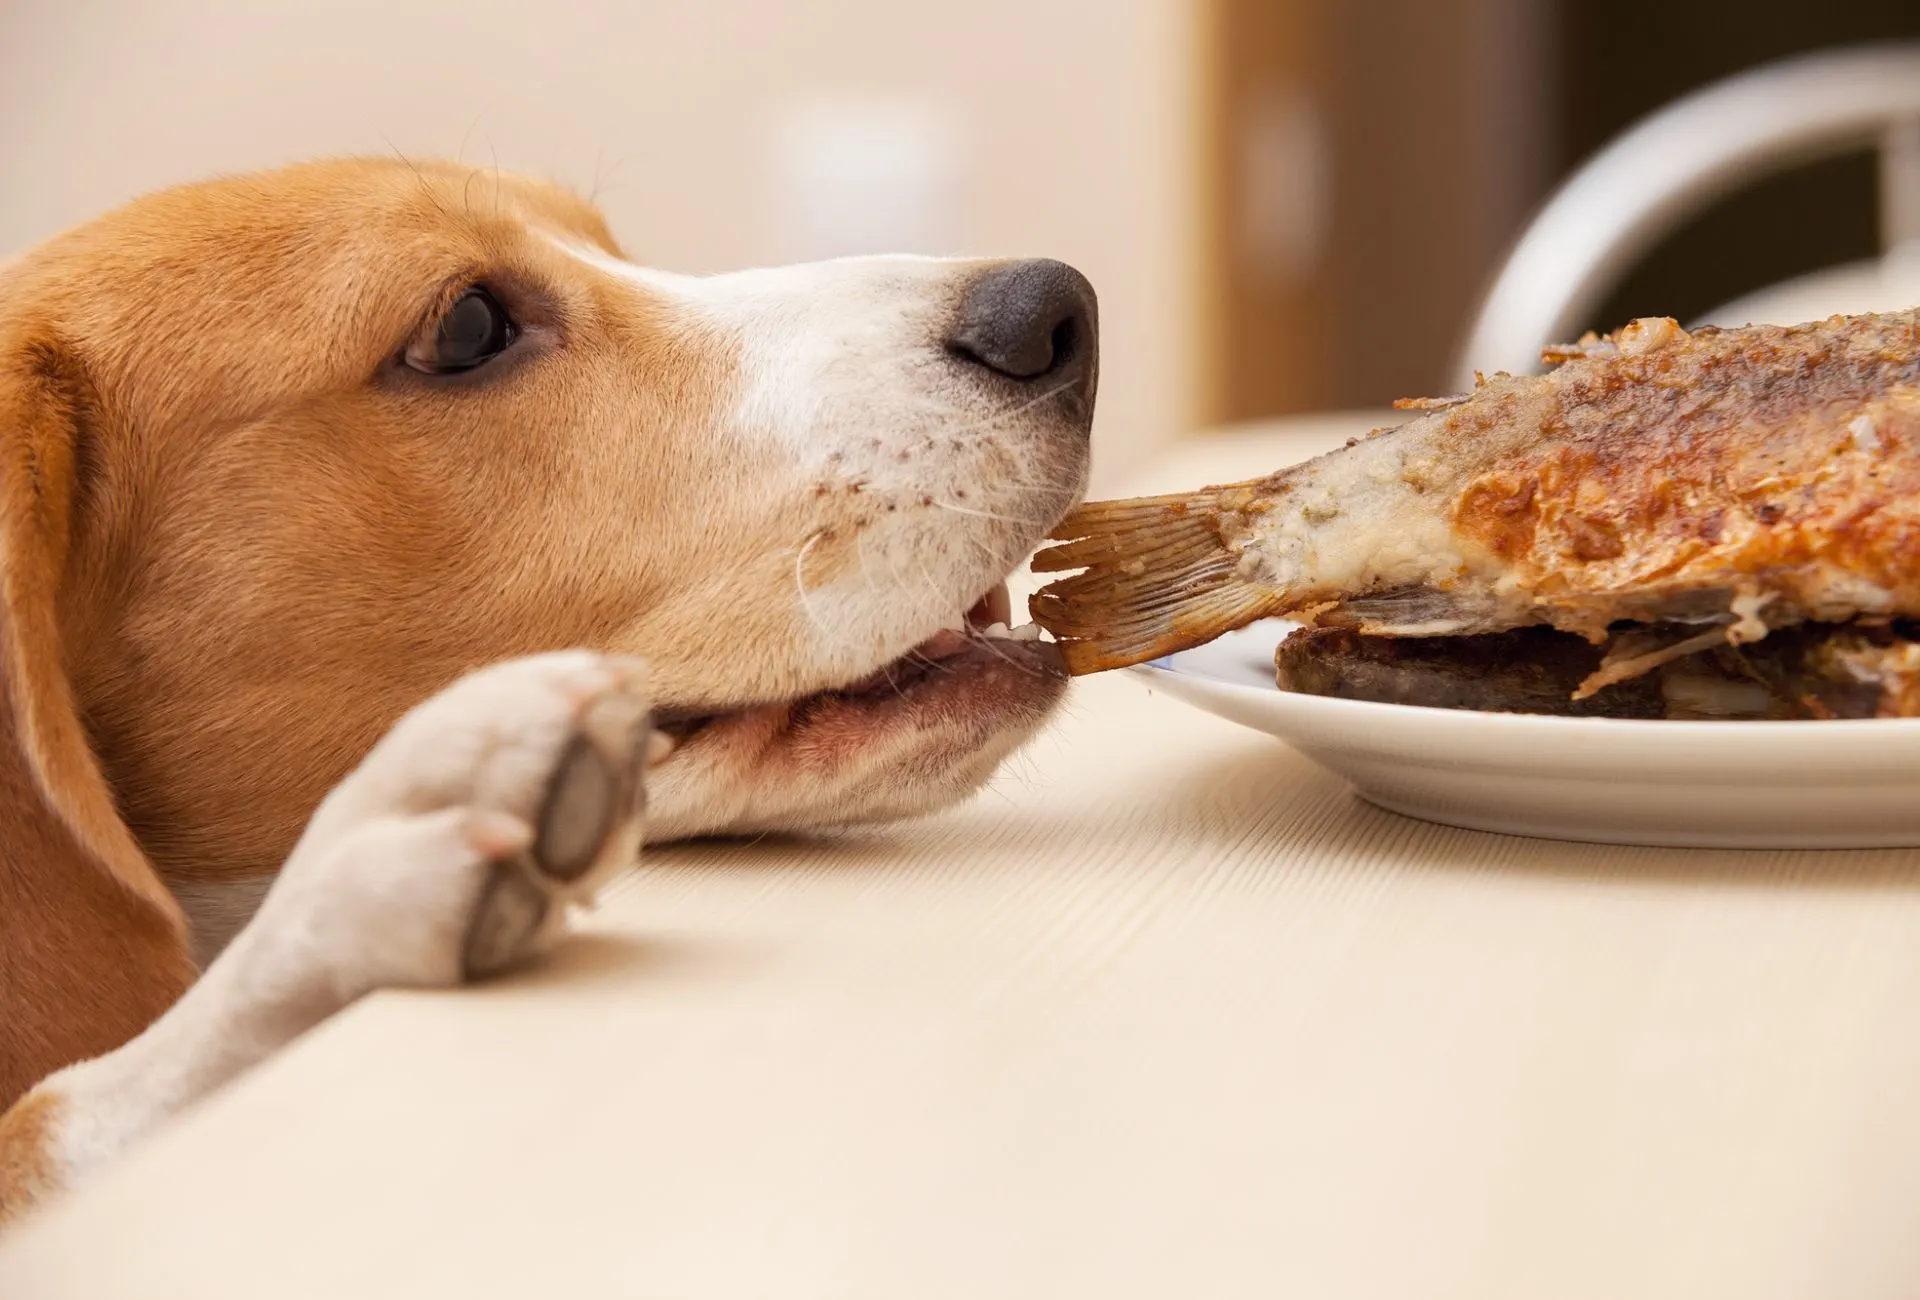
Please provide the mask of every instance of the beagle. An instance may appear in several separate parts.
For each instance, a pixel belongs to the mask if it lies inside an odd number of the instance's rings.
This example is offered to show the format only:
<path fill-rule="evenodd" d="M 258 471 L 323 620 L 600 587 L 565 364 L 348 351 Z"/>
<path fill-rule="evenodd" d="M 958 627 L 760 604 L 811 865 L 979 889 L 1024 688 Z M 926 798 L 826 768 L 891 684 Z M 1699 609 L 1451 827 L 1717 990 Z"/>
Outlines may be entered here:
<path fill-rule="evenodd" d="M 452 165 L 349 159 L 185 187 L 147 197 L 0 265 L 0 1190 L 0 1217 L 20 1212 L 364 993 L 380 987 L 448 985 L 509 966 L 553 940 L 566 914 L 651 839 L 833 826 L 921 814 L 968 794 L 1049 715 L 1067 680 L 1051 645 L 1010 622 L 1004 579 L 1084 491 L 1097 372 L 1096 299 L 1084 277 L 1058 262 L 870 258 L 694 279 L 628 262 L 592 206 L 550 185 Z"/>

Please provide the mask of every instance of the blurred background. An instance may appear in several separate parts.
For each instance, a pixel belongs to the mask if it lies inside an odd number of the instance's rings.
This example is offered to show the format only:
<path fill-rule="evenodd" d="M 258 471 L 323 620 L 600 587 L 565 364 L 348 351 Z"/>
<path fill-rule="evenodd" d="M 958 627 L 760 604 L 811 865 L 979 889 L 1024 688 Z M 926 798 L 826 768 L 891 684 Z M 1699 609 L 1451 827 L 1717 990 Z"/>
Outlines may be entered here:
<path fill-rule="evenodd" d="M 1861 42 L 1920 39 L 1915 0 L 1700 0 L 1632 8 L 1557 0 L 981 0 L 941 6 L 873 0 L 470 0 L 457 8 L 410 0 L 0 0 L 0 258 L 139 191 L 202 175 L 345 151 L 435 154 L 548 175 L 597 196 L 633 257 L 688 272 L 865 251 L 1048 254 L 1082 266 L 1101 291 L 1106 349 L 1099 428 L 1104 466 L 1115 470 L 1161 439 L 1203 425 L 1303 410 L 1362 407 L 1445 390 L 1482 294 L 1518 235 L 1554 188 L 1632 123 L 1691 90 L 1786 55 Z M 1766 176 L 1677 223 L 1586 312 L 1598 327 L 1649 312 L 1691 318 L 1765 284 L 1877 255 L 1888 242 L 1884 152 L 1864 144 Z"/>

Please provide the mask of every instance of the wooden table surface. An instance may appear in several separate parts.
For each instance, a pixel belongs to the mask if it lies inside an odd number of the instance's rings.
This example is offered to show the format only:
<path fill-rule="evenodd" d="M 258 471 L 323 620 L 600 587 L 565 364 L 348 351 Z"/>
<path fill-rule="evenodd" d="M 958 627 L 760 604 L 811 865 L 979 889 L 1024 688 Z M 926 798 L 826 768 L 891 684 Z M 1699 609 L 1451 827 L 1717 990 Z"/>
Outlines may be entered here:
<path fill-rule="evenodd" d="M 825 840 L 655 851 L 545 971 L 477 991 L 376 997 L 335 1020 L 0 1244 L 0 1297 L 885 1297 L 1462 1297 L 1907 1297 L 1920 1288 L 1920 854 L 1657 851 L 1507 839 L 1428 826 L 1375 811 L 1276 742 L 1180 705 L 1119 673 L 1078 683 L 1065 716 L 979 798 L 939 819 Z M 1325 418 L 1183 443 L 1140 472 L 1131 487 L 1171 489 L 1263 472 L 1332 444 L 1369 421 Z"/>

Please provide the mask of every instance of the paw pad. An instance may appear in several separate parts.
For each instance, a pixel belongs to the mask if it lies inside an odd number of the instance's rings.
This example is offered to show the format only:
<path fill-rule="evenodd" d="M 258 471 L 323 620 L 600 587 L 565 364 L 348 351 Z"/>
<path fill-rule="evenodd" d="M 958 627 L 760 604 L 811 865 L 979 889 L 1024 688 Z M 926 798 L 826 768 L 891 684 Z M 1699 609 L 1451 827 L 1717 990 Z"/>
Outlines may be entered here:
<path fill-rule="evenodd" d="M 648 711 L 635 697 L 613 691 L 590 702 L 581 715 L 578 731 L 562 746 L 534 817 L 531 839 L 498 854 L 474 912 L 464 946 L 463 966 L 468 979 L 492 974 L 513 963 L 534 947 L 557 909 L 591 894 L 593 885 L 638 850 L 637 823 L 645 804 L 643 766 L 660 751 L 648 726 Z"/>

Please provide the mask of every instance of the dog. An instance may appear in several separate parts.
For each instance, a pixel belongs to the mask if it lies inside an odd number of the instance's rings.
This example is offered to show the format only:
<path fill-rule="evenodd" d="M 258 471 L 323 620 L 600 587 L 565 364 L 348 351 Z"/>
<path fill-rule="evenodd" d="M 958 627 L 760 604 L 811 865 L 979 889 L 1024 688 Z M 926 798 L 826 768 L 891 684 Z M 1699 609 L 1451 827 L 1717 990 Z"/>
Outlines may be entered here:
<path fill-rule="evenodd" d="M 1056 261 L 862 258 L 697 279 L 643 269 L 627 259 L 590 203 L 546 183 L 443 163 L 356 158 L 192 185 L 149 196 L 0 265 L 0 1216 L 42 1200 L 308 1028 L 375 988 L 445 986 L 508 968 L 541 950 L 645 840 L 833 827 L 923 814 L 969 794 L 1049 716 L 1067 682 L 1052 645 L 1011 622 L 1005 579 L 1084 492 L 1098 367 L 1096 297 L 1083 275 Z"/>

